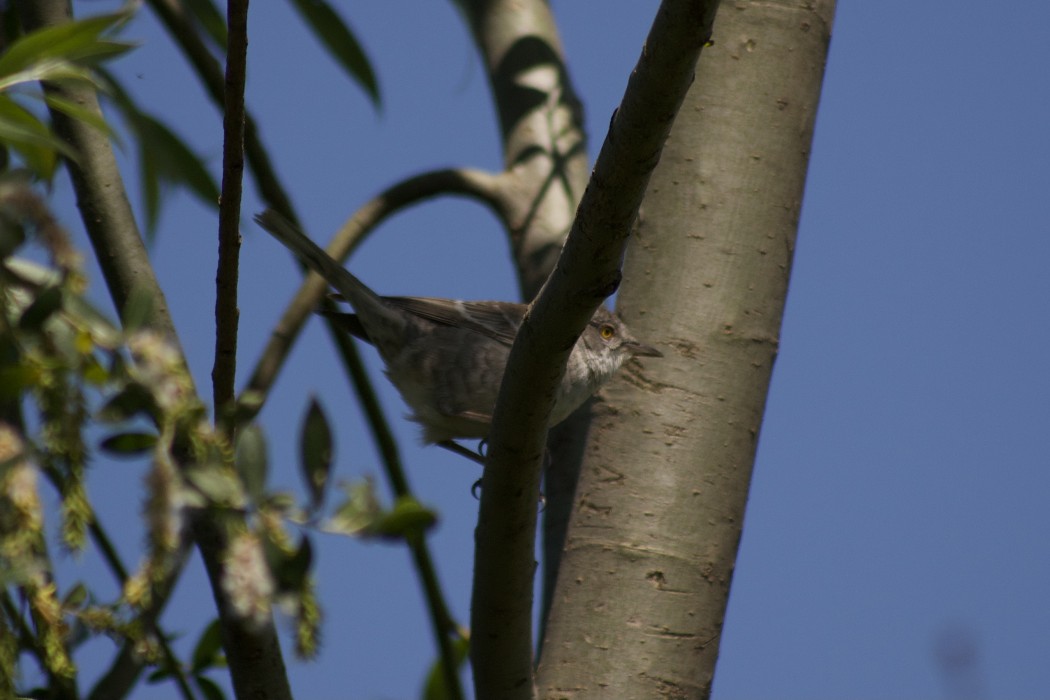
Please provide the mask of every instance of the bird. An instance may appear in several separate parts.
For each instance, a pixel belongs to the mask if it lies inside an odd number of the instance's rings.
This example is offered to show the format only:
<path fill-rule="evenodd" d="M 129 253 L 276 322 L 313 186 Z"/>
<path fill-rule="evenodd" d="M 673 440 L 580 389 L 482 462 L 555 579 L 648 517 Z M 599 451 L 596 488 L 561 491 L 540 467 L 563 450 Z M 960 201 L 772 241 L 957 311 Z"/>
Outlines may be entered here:
<path fill-rule="evenodd" d="M 271 208 L 255 216 L 255 221 L 325 280 L 356 312 L 329 314 L 342 329 L 374 345 L 384 363 L 386 374 L 412 412 L 408 417 L 421 425 L 424 444 L 438 444 L 460 452 L 465 449 L 454 440 L 487 438 L 497 397 L 512 345 L 528 308 L 526 304 L 502 301 L 468 301 L 440 298 L 378 295 L 325 252 L 288 219 Z M 602 306 L 597 310 L 570 353 L 547 427 L 553 426 L 565 419 L 632 357 L 662 357 L 660 351 L 635 339 L 620 319 Z"/>

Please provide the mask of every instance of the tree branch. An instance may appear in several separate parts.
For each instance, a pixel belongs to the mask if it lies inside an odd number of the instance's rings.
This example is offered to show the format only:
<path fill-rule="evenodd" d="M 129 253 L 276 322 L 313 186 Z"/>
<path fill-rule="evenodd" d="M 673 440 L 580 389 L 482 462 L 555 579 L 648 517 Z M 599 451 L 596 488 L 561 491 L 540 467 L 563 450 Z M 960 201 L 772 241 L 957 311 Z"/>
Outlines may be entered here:
<path fill-rule="evenodd" d="M 178 340 L 164 295 L 157 281 L 141 238 L 108 137 L 97 129 L 58 110 L 49 108 L 55 130 L 78 154 L 78 162 L 67 162 L 82 219 L 115 306 L 121 314 L 132 293 L 137 291 L 151 298 L 153 313 L 147 323 L 178 346 Z M 64 0 L 21 0 L 18 5 L 23 25 L 29 30 L 65 23 L 71 20 L 68 2 Z M 94 89 L 81 83 L 44 83 L 44 90 L 74 103 L 103 118 Z"/>
<path fill-rule="evenodd" d="M 657 163 L 669 129 L 692 80 L 695 63 L 710 34 L 717 2 L 700 0 L 664 0 L 602 148 L 561 257 L 527 314 L 514 344 L 503 381 L 489 439 L 490 451 L 482 482 L 482 498 L 477 532 L 472 610 L 472 658 L 478 697 L 534 698 L 531 622 L 537 497 L 546 425 L 570 350 L 599 304 L 618 287 L 624 249 L 650 174 Z"/>
<path fill-rule="evenodd" d="M 548 3 L 536 0 L 465 0 L 458 4 L 465 14 L 487 73 L 500 122 L 509 208 L 506 223 L 510 235 L 522 298 L 532 299 L 552 269 L 575 213 L 589 173 L 581 105 L 570 79 L 556 25 Z"/>
<path fill-rule="evenodd" d="M 108 138 L 92 126 L 50 109 L 55 129 L 78 153 L 79 161 L 67 163 L 83 219 L 115 305 L 122 313 L 133 294 L 146 294 L 152 301 L 152 313 L 147 323 L 164 335 L 178 349 L 178 339 L 161 288 L 158 284 L 129 205 L 124 186 Z M 291 697 L 276 635 L 272 621 L 258 629 L 251 627 L 230 608 L 221 591 L 221 558 L 225 545 L 225 537 L 219 523 L 204 517 L 194 519 L 194 534 L 206 566 L 222 621 L 227 654 L 235 686 L 259 689 L 278 699 Z M 66 0 L 24 0 L 18 4 L 23 23 L 28 29 L 64 23 L 71 19 Z M 44 89 L 62 96 L 101 116 L 95 90 L 81 85 L 45 85 Z"/>
<path fill-rule="evenodd" d="M 240 238 L 240 214 L 244 165 L 244 128 L 245 116 L 244 93 L 246 76 L 248 0 L 231 0 L 228 4 L 228 37 L 224 120 L 223 173 L 219 215 L 219 238 L 216 280 L 216 334 L 214 363 L 212 372 L 213 396 L 216 423 L 220 425 L 226 421 L 219 419 L 223 411 L 234 399 L 238 321 L 239 313 L 237 304 Z M 235 426 L 230 423 L 227 433 L 232 436 Z"/>

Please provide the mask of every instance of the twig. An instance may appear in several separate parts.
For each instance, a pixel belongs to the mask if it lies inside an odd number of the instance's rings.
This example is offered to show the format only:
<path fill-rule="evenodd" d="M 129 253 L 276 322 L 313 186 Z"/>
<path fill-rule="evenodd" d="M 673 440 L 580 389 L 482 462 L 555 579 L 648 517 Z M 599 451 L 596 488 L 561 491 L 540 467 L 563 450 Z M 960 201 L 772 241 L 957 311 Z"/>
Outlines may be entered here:
<path fill-rule="evenodd" d="M 219 234 L 215 311 L 216 323 L 215 358 L 212 372 L 213 394 L 216 422 L 221 425 L 225 422 L 220 418 L 225 408 L 229 408 L 234 398 L 238 322 L 237 291 L 239 268 L 240 230 L 239 232 L 244 164 L 244 126 L 245 116 L 244 93 L 246 76 L 248 0 L 231 0 L 228 5 L 228 38 L 223 127 L 224 134 L 222 187 L 219 210 Z M 232 434 L 234 426 L 230 424 L 227 431 Z"/>

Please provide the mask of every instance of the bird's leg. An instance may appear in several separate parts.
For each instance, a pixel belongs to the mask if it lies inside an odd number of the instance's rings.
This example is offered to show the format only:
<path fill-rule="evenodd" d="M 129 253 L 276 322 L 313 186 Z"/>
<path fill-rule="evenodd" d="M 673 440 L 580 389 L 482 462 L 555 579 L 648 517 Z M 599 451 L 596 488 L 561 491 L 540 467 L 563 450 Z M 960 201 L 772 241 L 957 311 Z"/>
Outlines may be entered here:
<path fill-rule="evenodd" d="M 474 453 L 451 441 L 446 441 L 459 450 L 463 450 L 471 455 L 474 460 L 481 456 L 480 464 L 484 464 L 485 450 L 487 447 L 487 442 L 484 438 L 479 444 L 479 450 L 476 456 Z M 549 449 L 546 445 L 544 448 L 542 469 L 544 474 L 550 468 L 552 460 Z M 475 499 L 479 499 L 479 494 L 482 480 L 478 479 L 471 487 L 471 493 Z M 541 487 L 539 498 L 539 509 L 541 513 L 546 507 L 546 499 Z M 448 446 L 446 442 L 436 443 L 459 454 L 458 450 Z"/>
<path fill-rule="evenodd" d="M 464 457 L 484 466 L 485 461 L 484 456 L 469 449 L 452 440 L 446 440 L 435 443 L 438 445 L 460 456 Z"/>

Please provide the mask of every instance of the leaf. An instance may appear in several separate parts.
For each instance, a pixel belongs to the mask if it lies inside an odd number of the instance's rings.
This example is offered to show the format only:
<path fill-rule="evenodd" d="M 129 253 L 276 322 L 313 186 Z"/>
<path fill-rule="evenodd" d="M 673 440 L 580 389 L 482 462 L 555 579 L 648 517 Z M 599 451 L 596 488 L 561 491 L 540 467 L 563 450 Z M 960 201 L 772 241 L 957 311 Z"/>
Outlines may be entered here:
<path fill-rule="evenodd" d="M 204 630 L 198 640 L 192 655 L 191 672 L 197 674 L 204 670 L 216 666 L 222 657 L 221 634 L 220 621 L 216 618 Z"/>
<path fill-rule="evenodd" d="M 197 20 L 214 43 L 216 48 L 225 51 L 228 42 L 226 21 L 224 17 L 210 0 L 185 0 L 183 4 Z"/>
<path fill-rule="evenodd" d="M 435 513 L 411 497 L 403 496 L 398 499 L 393 509 L 384 513 L 381 517 L 374 521 L 370 529 L 371 534 L 387 538 L 406 539 L 416 536 L 437 522 L 437 517 Z"/>
<path fill-rule="evenodd" d="M 0 259 L 5 259 L 12 255 L 20 246 L 24 244 L 27 238 L 25 228 L 21 223 L 14 220 L 8 216 L 0 214 Z"/>
<path fill-rule="evenodd" d="M 252 501 L 258 503 L 264 496 L 268 470 L 268 457 L 265 437 L 260 427 L 254 423 L 242 428 L 238 433 L 235 457 L 235 466 L 247 494 Z"/>
<path fill-rule="evenodd" d="M 278 591 L 286 593 L 297 593 L 303 590 L 312 561 L 312 546 L 309 538 L 304 534 L 296 552 L 290 556 L 283 554 L 277 558 L 272 558 L 268 551 L 268 559 L 271 563 L 271 572 L 277 585 Z"/>
<path fill-rule="evenodd" d="M 118 135 L 100 114 L 84 108 L 75 102 L 53 94 L 43 96 L 48 105 L 72 118 L 90 125 L 120 145 L 120 140 Z"/>
<path fill-rule="evenodd" d="M 437 659 L 432 665 L 427 675 L 422 696 L 424 700 L 453 700 L 452 690 L 447 687 L 441 659 Z M 469 650 L 469 639 L 458 637 L 452 642 L 453 652 L 457 669 L 461 668 L 466 660 Z"/>
<path fill-rule="evenodd" d="M 333 57 L 343 68 L 353 80 L 362 87 L 377 110 L 381 105 L 381 99 L 378 83 L 370 62 L 353 33 L 335 10 L 325 0 L 292 0 L 293 4 L 306 22 L 310 26 Z"/>
<path fill-rule="evenodd" d="M 304 534 L 299 546 L 295 552 L 290 553 L 277 543 L 267 537 L 262 540 L 264 555 L 269 569 L 275 582 L 278 592 L 285 593 L 296 593 L 303 590 L 312 560 L 312 546 L 308 537 Z"/>
<path fill-rule="evenodd" d="M 313 508 L 319 507 L 323 500 L 331 468 L 333 451 L 332 436 L 328 421 L 317 399 L 312 397 L 302 427 L 300 437 L 301 462 L 302 474 L 308 490 Z"/>
<path fill-rule="evenodd" d="M 50 286 L 41 291 L 38 295 L 22 314 L 18 324 L 20 329 L 37 331 L 57 311 L 62 307 L 63 297 L 62 287 Z"/>
<path fill-rule="evenodd" d="M 77 582 L 69 591 L 64 598 L 62 604 L 65 609 L 76 609 L 80 608 L 87 602 L 89 592 L 86 586 L 83 582 Z"/>
<path fill-rule="evenodd" d="M 126 432 L 112 435 L 102 441 L 99 446 L 101 450 L 115 456 L 122 457 L 136 457 L 151 452 L 157 441 L 157 435 L 153 433 L 139 432 Z"/>
<path fill-rule="evenodd" d="M 23 391 L 34 384 L 36 379 L 36 373 L 31 369 L 22 365 L 15 366 L 7 365 L 0 368 L 0 399 L 18 399 Z"/>
<path fill-rule="evenodd" d="M 340 488 L 344 491 L 347 500 L 339 506 L 331 517 L 322 524 L 321 529 L 326 532 L 354 536 L 363 535 L 382 514 L 381 508 L 375 494 L 374 486 L 371 480 L 364 480 L 351 484 L 340 484 Z"/>
<path fill-rule="evenodd" d="M 216 204 L 220 194 L 218 186 L 202 162 L 177 135 L 163 123 L 149 115 L 140 112 L 135 126 L 143 142 L 157 158 L 160 173 L 169 180 L 185 185 L 200 198 L 209 204 Z"/>
<path fill-rule="evenodd" d="M 159 410 L 151 393 L 147 388 L 136 382 L 130 382 L 111 398 L 106 403 L 97 414 L 97 420 L 104 423 L 119 423 L 139 415 L 155 419 L 159 418 Z"/>
<path fill-rule="evenodd" d="M 42 81 L 84 81 L 97 86 L 94 76 L 89 68 L 61 59 L 48 59 L 32 64 L 23 70 L 0 76 L 0 92 L 5 91 L 17 85 Z"/>
<path fill-rule="evenodd" d="M 188 469 L 184 472 L 187 480 L 200 493 L 207 499 L 205 505 L 211 505 L 234 508 L 243 508 L 243 492 L 239 481 L 231 470 L 225 469 L 213 464 L 203 464 Z"/>
<path fill-rule="evenodd" d="M 151 238 L 159 218 L 162 201 L 160 194 L 161 184 L 169 183 L 178 186 L 185 186 L 206 204 L 217 209 L 220 194 L 218 186 L 204 164 L 174 132 L 157 119 L 140 109 L 118 80 L 107 71 L 98 68 L 97 72 L 106 85 L 106 90 L 131 130 L 137 135 L 140 180 L 145 214 L 145 228 L 147 238 Z"/>
<path fill-rule="evenodd" d="M 87 18 L 37 30 L 25 35 L 14 42 L 0 58 L 0 76 L 16 73 L 34 64 L 50 58 L 60 58 L 71 61 L 114 55 L 112 45 L 119 42 L 104 41 L 99 38 L 103 32 L 114 28 L 130 19 L 132 13 L 127 11 Z M 125 45 L 122 52 L 129 49 L 132 45 Z"/>
<path fill-rule="evenodd" d="M 226 700 L 225 694 L 219 686 L 213 681 L 206 677 L 198 675 L 194 677 L 194 680 L 200 690 L 202 695 L 208 700 Z"/>
<path fill-rule="evenodd" d="M 160 121 L 145 113 L 136 111 L 132 119 L 133 127 L 137 133 L 140 147 L 140 168 L 142 172 L 142 184 L 145 202 L 147 231 L 153 231 L 159 218 L 160 209 L 159 184 L 163 182 L 184 186 L 199 197 L 204 203 L 217 207 L 220 194 L 218 186 L 202 162 L 178 136 Z"/>
<path fill-rule="evenodd" d="M 162 665 L 148 675 L 146 679 L 148 684 L 157 684 L 173 676 L 174 675 L 171 667 L 166 664 L 166 662 L 162 662 Z"/>
<path fill-rule="evenodd" d="M 50 180 L 56 170 L 59 152 L 71 159 L 76 161 L 76 153 L 70 146 L 59 139 L 37 117 L 5 95 L 0 95 L 0 142 L 6 143 L 20 155 L 26 166 L 37 176 L 44 180 Z"/>

